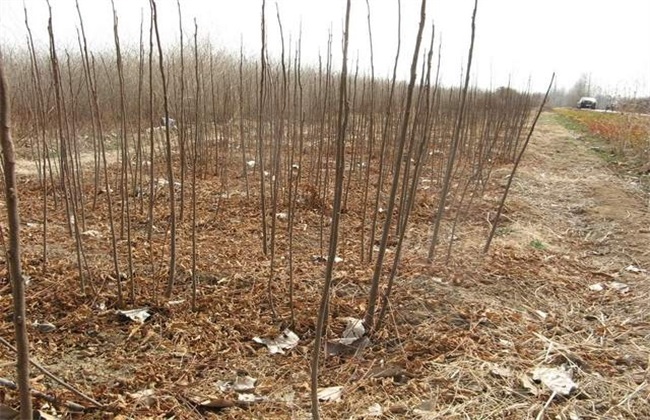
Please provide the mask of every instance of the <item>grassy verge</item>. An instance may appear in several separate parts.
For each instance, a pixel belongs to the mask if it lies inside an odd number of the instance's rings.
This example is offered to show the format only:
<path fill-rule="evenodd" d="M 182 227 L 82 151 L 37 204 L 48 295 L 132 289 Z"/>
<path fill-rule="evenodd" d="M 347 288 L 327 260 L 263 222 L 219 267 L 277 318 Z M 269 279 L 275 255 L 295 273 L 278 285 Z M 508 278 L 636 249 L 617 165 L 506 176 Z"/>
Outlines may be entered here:
<path fill-rule="evenodd" d="M 639 114 L 591 112 L 572 109 L 555 109 L 554 113 L 558 122 L 568 129 L 582 133 L 586 136 L 605 141 L 611 150 L 618 158 L 634 165 L 645 165 L 650 159 L 650 117 Z"/>
<path fill-rule="evenodd" d="M 646 193 L 650 193 L 650 116 L 639 114 L 609 113 L 560 108 L 554 110 L 552 115 L 559 124 L 570 130 L 581 134 L 580 139 L 591 144 L 591 150 L 608 163 L 616 166 L 616 170 L 623 176 L 630 178 L 642 188 Z"/>

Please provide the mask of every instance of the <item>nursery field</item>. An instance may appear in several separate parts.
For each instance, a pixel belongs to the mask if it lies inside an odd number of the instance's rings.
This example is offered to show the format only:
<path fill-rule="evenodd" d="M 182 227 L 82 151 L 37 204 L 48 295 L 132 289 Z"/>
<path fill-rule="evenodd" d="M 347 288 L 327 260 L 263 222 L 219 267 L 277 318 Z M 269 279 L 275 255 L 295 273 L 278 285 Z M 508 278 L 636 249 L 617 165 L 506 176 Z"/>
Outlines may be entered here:
<path fill-rule="evenodd" d="M 375 69 L 372 6 L 367 1 L 362 15 L 368 20 L 350 32 L 351 1 L 347 1 L 342 27 L 326 34 L 317 60 L 302 62 L 302 33 L 284 33 L 281 9 L 262 1 L 256 54 L 233 50 L 218 50 L 200 25 L 184 23 L 181 1 L 163 6 L 178 17 L 178 30 L 172 33 L 155 0 L 148 1 L 140 12 L 139 34 L 122 41 L 116 6 L 112 1 L 112 46 L 87 43 L 83 6 L 75 1 L 76 44 L 57 39 L 57 19 L 30 21 L 39 15 L 24 10 L 25 45 L 12 45 L 2 52 L 0 105 L 4 158 L 0 229 L 0 418 L 29 418 L 31 400 L 39 418 L 138 419 L 258 418 L 263 419 L 423 418 L 458 419 L 650 419 L 649 225 L 649 126 L 647 115 L 546 108 L 556 75 L 552 74 L 545 94 L 491 83 L 488 90 L 471 79 L 478 1 L 474 2 L 466 56 L 455 83 L 441 81 L 442 44 L 424 0 L 418 16 L 396 14 L 397 22 L 418 30 L 403 39 L 400 30 L 392 70 Z M 354 60 L 348 41 L 359 31 L 367 31 L 369 57 Z M 13 205 L 12 166 L 15 170 L 18 210 Z"/>
<path fill-rule="evenodd" d="M 605 161 L 595 148 L 608 146 L 599 139 L 584 140 L 584 132 L 566 130 L 557 113 L 544 113 L 514 180 L 498 232 L 487 255 L 480 253 L 494 200 L 501 194 L 509 167 L 496 167 L 475 217 L 457 229 L 457 252 L 445 263 L 427 263 L 426 242 L 429 232 L 426 197 L 415 207 L 385 327 L 360 351 L 328 350 L 321 375 L 322 387 L 341 387 L 340 399 L 320 403 L 325 418 L 612 418 L 646 418 L 648 413 L 648 296 L 648 228 L 647 195 L 613 163 Z M 275 288 L 277 319 L 273 317 L 265 295 L 270 263 L 260 249 L 256 207 L 240 191 L 244 186 L 233 177 L 228 197 L 208 181 L 200 183 L 201 208 L 197 209 L 200 265 L 196 311 L 191 311 L 190 275 L 180 276 L 172 301 L 155 293 L 166 279 L 158 268 L 165 255 L 149 255 L 145 223 L 133 223 L 134 260 L 154 275 L 137 276 L 135 308 L 148 308 L 149 317 L 141 324 L 115 311 L 116 281 L 102 272 L 110 272 L 110 243 L 105 214 L 87 215 L 85 255 L 96 276 L 96 293 L 87 297 L 79 293 L 74 242 L 67 231 L 62 208 L 51 210 L 49 263 L 45 267 L 40 259 L 39 197 L 35 174 L 20 175 L 25 270 L 31 279 L 27 296 L 33 359 L 101 405 L 97 407 L 36 371 L 33 387 L 56 400 L 36 400 L 37 408 L 51 414 L 71 412 L 66 400 L 87 408 L 83 418 L 309 418 L 309 363 L 324 263 L 313 257 L 309 243 L 318 242 L 318 212 L 310 210 L 297 215 L 293 264 L 296 297 L 294 325 L 278 319 L 290 319 L 286 288 Z M 358 210 L 351 199 L 341 227 L 341 249 L 330 304 L 330 337 L 339 337 L 350 319 L 363 316 L 372 269 L 354 254 L 357 226 L 344 220 Z M 541 368 L 558 369 L 572 379 L 571 392 L 564 396 L 536 380 Z M 275 355 L 253 338 L 274 338 L 288 327 L 298 336 L 297 346 Z M 13 354 L 2 346 L 3 375 L 10 379 Z M 2 289 L 2 313 L 12 313 L 5 273 Z M 10 318 L 5 317 L 0 328 L 5 339 L 13 336 Z M 190 242 L 179 242 L 179 255 L 189 255 Z M 5 389 L 4 404 L 12 405 L 16 394 Z M 286 235 L 287 224 L 280 219 L 279 235 Z M 284 263 L 277 277 L 288 277 Z M 162 228 L 151 239 L 167 235 Z M 181 271 L 190 263 L 180 258 Z"/>

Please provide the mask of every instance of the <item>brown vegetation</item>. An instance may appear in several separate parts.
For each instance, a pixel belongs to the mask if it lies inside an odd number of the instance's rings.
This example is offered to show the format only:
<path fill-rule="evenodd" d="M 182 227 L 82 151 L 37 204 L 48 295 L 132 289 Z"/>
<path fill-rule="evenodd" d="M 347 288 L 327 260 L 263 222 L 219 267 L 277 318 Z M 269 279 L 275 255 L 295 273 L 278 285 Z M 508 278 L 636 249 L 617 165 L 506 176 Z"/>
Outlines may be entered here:
<path fill-rule="evenodd" d="M 101 404 L 82 408 L 88 416 L 200 418 L 220 411 L 224 417 L 292 418 L 319 408 L 309 401 L 310 356 L 314 357 L 312 384 L 344 387 L 343 403 L 322 403 L 321 414 L 329 419 L 362 415 L 375 402 L 390 416 L 411 416 L 418 411 L 448 418 L 463 415 L 478 418 L 563 413 L 567 406 L 577 413 L 621 416 L 639 409 L 640 399 L 629 390 L 628 376 L 617 378 L 609 400 L 596 388 L 604 382 L 594 372 L 613 373 L 597 359 L 598 350 L 608 362 L 618 351 L 588 338 L 590 354 L 580 349 L 577 328 L 600 328 L 569 317 L 573 293 L 595 304 L 583 275 L 592 269 L 572 254 L 509 244 L 503 232 L 515 222 L 537 223 L 525 184 L 513 184 L 517 199 L 505 205 L 492 250 L 482 250 L 504 191 L 503 180 L 521 156 L 540 96 L 508 88 L 492 92 L 470 87 L 440 87 L 433 32 L 416 40 L 410 83 L 362 74 L 346 60 L 340 72 L 333 69 L 333 41 L 316 69 L 301 63 L 300 39 L 282 45 L 282 56 L 270 59 L 264 41 L 258 60 L 223 55 L 198 41 L 201 27 L 181 40 L 183 49 L 160 45 L 153 1 L 150 15 L 143 20 L 139 51 L 121 51 L 118 36 L 112 53 L 87 51 L 80 10 L 79 51 L 58 51 L 53 27 L 50 52 L 13 50 L 8 65 L 20 154 L 36 163 L 34 172 L 21 175 L 25 273 L 32 277 L 27 306 L 34 356 Z M 522 390 L 518 378 L 494 367 L 503 366 L 521 374 L 539 365 L 576 364 L 573 355 L 589 359 L 588 391 L 563 398 Z M 37 407 L 67 412 L 66 400 L 87 401 L 38 376 L 33 387 L 57 397 Z M 299 344 L 284 355 L 272 355 L 252 337 L 275 337 L 287 328 L 299 335 Z M 343 347 L 333 345 L 349 317 L 365 320 L 368 334 Z M 223 382 L 245 383 L 247 375 L 258 379 L 247 400 Z M 151 316 L 143 323 L 132 322 L 115 310 L 147 308 Z M 262 25 L 282 24 L 281 11 L 264 11 Z M 610 293 L 603 297 L 619 310 L 618 294 Z M 578 249 L 591 249 L 573 236 L 566 237 Z M 321 332 L 325 345 L 314 352 L 313 343 Z M 634 359 L 628 368 L 636 373 L 644 364 Z M 12 326 L 0 323 L 0 335 L 7 336 Z M 607 405 L 595 409 L 581 398 Z M 581 306 L 579 316 L 596 316 Z M 543 296 L 533 292 L 542 288 L 553 291 Z M 6 402 L 16 405 L 10 392 Z"/>

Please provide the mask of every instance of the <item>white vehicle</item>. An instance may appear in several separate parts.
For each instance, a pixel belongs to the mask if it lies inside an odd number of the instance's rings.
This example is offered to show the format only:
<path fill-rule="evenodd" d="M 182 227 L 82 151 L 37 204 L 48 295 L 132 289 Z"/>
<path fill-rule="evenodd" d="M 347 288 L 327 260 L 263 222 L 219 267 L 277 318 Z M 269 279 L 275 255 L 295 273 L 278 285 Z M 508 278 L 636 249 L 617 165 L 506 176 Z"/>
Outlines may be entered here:
<path fill-rule="evenodd" d="M 592 109 L 596 109 L 597 101 L 595 98 L 591 97 L 583 97 L 578 101 L 577 106 L 580 109 L 587 108 Z"/>

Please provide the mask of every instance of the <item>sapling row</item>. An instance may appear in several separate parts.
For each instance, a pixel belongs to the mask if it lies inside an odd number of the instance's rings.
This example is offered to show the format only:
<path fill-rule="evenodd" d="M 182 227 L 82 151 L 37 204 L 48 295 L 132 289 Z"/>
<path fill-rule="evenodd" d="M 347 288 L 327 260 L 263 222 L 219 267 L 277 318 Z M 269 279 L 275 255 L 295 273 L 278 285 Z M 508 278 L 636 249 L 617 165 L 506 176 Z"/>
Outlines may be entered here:
<path fill-rule="evenodd" d="M 390 295 L 399 284 L 401 261 L 405 255 L 418 257 L 439 268 L 452 260 L 467 223 L 484 220 L 475 209 L 489 204 L 490 182 L 495 170 L 519 160 L 531 125 L 531 112 L 541 97 L 509 86 L 490 91 L 476 87 L 471 80 L 477 1 L 474 6 L 467 61 L 459 75 L 459 87 L 440 84 L 442 44 L 423 1 L 416 39 L 402 40 L 402 23 L 401 4 L 397 2 L 397 44 L 389 78 L 379 77 L 375 68 L 372 3 L 365 2 L 366 27 L 338 33 L 334 27 L 322 35 L 324 47 L 316 63 L 304 63 L 302 35 L 284 31 L 281 7 L 270 10 L 263 0 L 260 10 L 260 49 L 249 57 L 244 52 L 244 40 L 235 55 L 215 49 L 197 24 L 191 31 L 184 27 L 182 3 L 177 1 L 178 41 L 167 46 L 162 39 L 157 1 L 142 12 L 136 47 L 120 39 L 119 2 L 113 5 L 113 46 L 108 50 L 93 50 L 87 41 L 83 10 L 77 5 L 78 46 L 61 49 L 50 18 L 48 51 L 36 49 L 25 9 L 25 58 L 8 61 L 9 81 L 21 88 L 11 99 L 19 112 L 15 126 L 34 158 L 42 208 L 42 265 L 48 265 L 53 226 L 65 226 L 75 257 L 81 294 L 90 295 L 108 294 L 116 307 L 131 306 L 146 300 L 171 299 L 186 292 L 186 284 L 192 284 L 192 308 L 201 308 L 201 275 L 224 262 L 201 251 L 212 226 L 224 224 L 234 205 L 250 220 L 237 235 L 253 235 L 259 245 L 241 258 L 264 262 L 258 277 L 267 297 L 260 303 L 277 320 L 296 326 L 295 300 L 306 298 L 304 284 L 315 276 L 301 268 L 303 264 L 325 262 L 324 279 L 337 270 L 334 259 L 372 269 L 372 276 L 362 286 L 366 301 L 364 318 L 369 329 L 377 331 L 390 307 Z M 368 31 L 369 62 L 335 47 L 358 29 Z M 408 80 L 401 80 L 398 71 L 405 43 L 413 45 Z M 89 231 L 101 231 L 106 253 L 88 255 Z M 333 230 L 338 224 L 340 245 L 332 249 Z M 270 54 L 269 41 L 278 42 L 278 55 Z"/>

